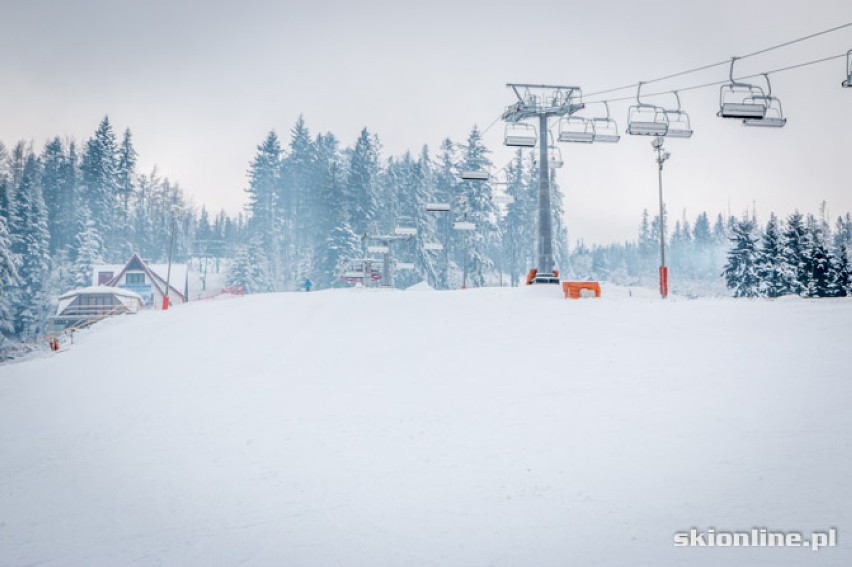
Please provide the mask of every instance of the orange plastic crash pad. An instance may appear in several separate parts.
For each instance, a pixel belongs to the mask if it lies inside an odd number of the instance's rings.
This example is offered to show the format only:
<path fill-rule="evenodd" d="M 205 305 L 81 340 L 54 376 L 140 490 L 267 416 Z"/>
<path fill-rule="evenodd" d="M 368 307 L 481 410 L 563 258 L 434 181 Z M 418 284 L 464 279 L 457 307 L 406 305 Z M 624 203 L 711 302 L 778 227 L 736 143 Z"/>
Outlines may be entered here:
<path fill-rule="evenodd" d="M 562 281 L 562 288 L 566 299 L 578 299 L 587 295 L 582 293 L 583 290 L 588 290 L 594 293 L 594 298 L 599 298 L 601 295 L 601 290 L 599 282 L 589 282 L 591 281 L 578 282 Z"/>

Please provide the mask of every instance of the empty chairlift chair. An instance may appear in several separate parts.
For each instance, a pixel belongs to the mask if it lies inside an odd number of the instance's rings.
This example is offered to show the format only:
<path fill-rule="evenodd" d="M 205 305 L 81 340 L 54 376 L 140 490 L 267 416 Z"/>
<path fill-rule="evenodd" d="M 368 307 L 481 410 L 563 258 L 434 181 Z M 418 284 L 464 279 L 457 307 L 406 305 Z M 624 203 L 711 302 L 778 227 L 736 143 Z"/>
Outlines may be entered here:
<path fill-rule="evenodd" d="M 688 114 L 682 110 L 679 95 L 677 91 L 673 91 L 677 101 L 677 108 L 673 110 L 666 110 L 668 122 L 668 129 L 665 137 L 674 138 L 691 138 L 693 132 Z"/>
<path fill-rule="evenodd" d="M 606 116 L 592 118 L 594 129 L 594 142 L 613 143 L 617 143 L 620 139 L 617 123 L 611 118 L 608 103 L 603 100 L 606 110 Z"/>
<path fill-rule="evenodd" d="M 846 80 L 842 82 L 842 87 L 847 88 L 852 88 L 852 50 L 847 51 L 846 66 L 846 70 L 847 76 Z"/>
<path fill-rule="evenodd" d="M 399 217 L 394 224 L 394 234 L 398 236 L 413 236 L 417 234 L 416 224 L 413 219 L 406 217 Z"/>
<path fill-rule="evenodd" d="M 772 95 L 772 88 L 767 74 L 764 74 L 767 84 L 767 90 L 766 95 L 762 96 L 757 95 L 751 98 L 758 102 L 765 103 L 766 107 L 765 116 L 761 119 L 743 119 L 744 126 L 755 126 L 780 128 L 786 125 L 787 120 L 783 113 L 780 100 L 776 97 Z"/>
<path fill-rule="evenodd" d="M 637 93 L 636 97 L 637 103 L 629 108 L 628 115 L 627 133 L 631 135 L 650 136 L 664 136 L 668 133 L 669 127 L 669 121 L 668 116 L 664 108 L 650 104 L 641 102 L 640 94 L 643 83 L 640 82 L 637 88 Z"/>
<path fill-rule="evenodd" d="M 506 124 L 504 142 L 506 146 L 515 147 L 534 147 L 537 142 L 537 134 L 536 130 L 532 125 L 520 122 Z"/>
<path fill-rule="evenodd" d="M 558 139 L 559 142 L 581 143 L 590 143 L 594 142 L 595 134 L 595 125 L 592 120 L 580 117 L 572 116 L 565 116 L 560 119 Z"/>
<path fill-rule="evenodd" d="M 467 180 L 484 181 L 488 180 L 490 176 L 488 171 L 481 169 L 470 169 L 461 171 L 461 180 Z"/>
<path fill-rule="evenodd" d="M 549 168 L 559 168 L 563 167 L 564 163 L 561 152 L 560 148 L 554 145 L 550 145 L 548 148 L 548 164 Z"/>
<path fill-rule="evenodd" d="M 729 76 L 730 82 L 720 86 L 720 109 L 717 115 L 723 118 L 762 120 L 766 114 L 767 106 L 765 99 L 766 95 L 762 88 L 748 83 L 736 82 L 733 77 L 734 64 L 737 58 L 733 57 L 731 61 Z"/>

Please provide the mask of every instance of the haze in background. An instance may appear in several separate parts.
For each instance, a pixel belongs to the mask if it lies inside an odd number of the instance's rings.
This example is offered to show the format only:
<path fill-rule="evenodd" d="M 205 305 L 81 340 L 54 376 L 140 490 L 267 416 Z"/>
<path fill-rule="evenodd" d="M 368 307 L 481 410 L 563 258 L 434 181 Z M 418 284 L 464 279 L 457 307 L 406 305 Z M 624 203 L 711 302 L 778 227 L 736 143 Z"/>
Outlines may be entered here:
<path fill-rule="evenodd" d="M 504 85 L 508 81 L 581 85 L 586 93 L 633 83 L 743 54 L 851 21 L 852 13 L 846 0 L 807 2 L 757 1 L 675 2 L 444 2 L 224 2 L 85 0 L 61 3 L 35 0 L 3 4 L 0 22 L 0 76 L 0 138 L 8 145 L 21 138 L 34 141 L 37 151 L 50 136 L 63 135 L 85 141 L 105 113 L 119 129 L 132 128 L 143 172 L 154 166 L 186 188 L 197 203 L 236 212 L 244 205 L 245 172 L 257 144 L 274 127 L 286 139 L 298 115 L 303 113 L 312 132 L 333 131 L 348 146 L 364 125 L 381 137 L 384 157 L 428 144 L 434 151 L 445 136 L 462 142 L 474 123 L 485 129 L 514 98 Z M 785 215 L 795 208 L 816 211 L 824 198 L 831 214 L 852 210 L 848 161 L 852 147 L 852 89 L 840 89 L 845 63 L 840 60 L 772 76 L 773 86 L 789 119 L 786 129 L 751 129 L 717 118 L 718 87 L 684 93 L 682 99 L 693 120 L 694 139 L 666 142 L 672 156 L 665 170 L 665 196 L 672 215 L 693 217 L 700 211 L 740 213 L 755 206 L 762 221 L 770 209 Z M 634 237 L 643 208 L 657 208 L 656 168 L 648 139 L 624 136 L 620 145 L 561 145 L 566 164 L 557 177 L 564 192 L 569 238 L 601 243 Z M 760 72 L 840 53 L 852 48 L 852 29 L 845 30 L 744 61 L 736 74 Z M 721 67 L 654 86 L 653 91 L 723 79 L 728 70 Z M 502 146 L 503 125 L 497 122 L 486 134 L 496 165 L 507 163 L 512 152 Z M 623 134 L 628 102 L 611 106 Z M 630 96 L 629 89 L 610 96 Z"/>

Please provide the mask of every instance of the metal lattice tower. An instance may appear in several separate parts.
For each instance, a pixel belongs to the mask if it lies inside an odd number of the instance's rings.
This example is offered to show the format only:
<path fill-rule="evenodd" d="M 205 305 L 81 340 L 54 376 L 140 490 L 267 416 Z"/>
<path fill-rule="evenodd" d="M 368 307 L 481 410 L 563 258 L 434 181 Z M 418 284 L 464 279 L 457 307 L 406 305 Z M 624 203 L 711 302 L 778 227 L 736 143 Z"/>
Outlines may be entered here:
<path fill-rule="evenodd" d="M 538 210 L 538 263 L 537 270 L 539 274 L 552 274 L 554 267 L 551 203 L 548 152 L 548 120 L 552 117 L 560 117 L 573 114 L 585 107 L 581 101 L 581 92 L 579 87 L 571 86 L 520 84 L 508 83 L 507 87 L 511 88 L 519 100 L 507 108 L 501 117 L 505 122 L 514 123 L 537 118 L 539 123 L 539 187 Z"/>

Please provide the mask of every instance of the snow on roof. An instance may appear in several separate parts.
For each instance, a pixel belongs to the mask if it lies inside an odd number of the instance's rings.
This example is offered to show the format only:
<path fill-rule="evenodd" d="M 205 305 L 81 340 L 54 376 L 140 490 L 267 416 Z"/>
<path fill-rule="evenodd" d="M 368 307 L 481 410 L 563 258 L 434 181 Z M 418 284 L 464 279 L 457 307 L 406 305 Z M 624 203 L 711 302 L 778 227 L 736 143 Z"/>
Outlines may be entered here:
<path fill-rule="evenodd" d="M 79 288 L 71 290 L 61 295 L 58 299 L 64 299 L 78 295 L 85 294 L 92 294 L 115 295 L 132 298 L 136 298 L 143 302 L 144 300 L 140 295 L 132 291 L 123 288 L 104 286 L 88 286 L 90 287 Z"/>

